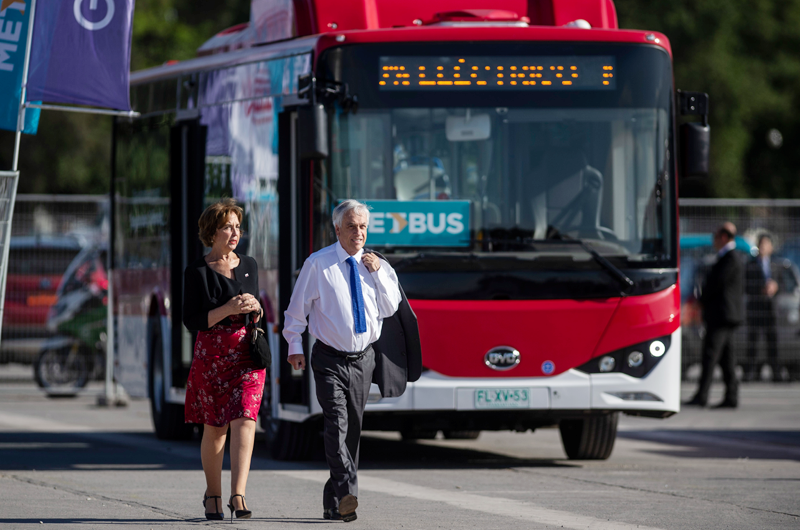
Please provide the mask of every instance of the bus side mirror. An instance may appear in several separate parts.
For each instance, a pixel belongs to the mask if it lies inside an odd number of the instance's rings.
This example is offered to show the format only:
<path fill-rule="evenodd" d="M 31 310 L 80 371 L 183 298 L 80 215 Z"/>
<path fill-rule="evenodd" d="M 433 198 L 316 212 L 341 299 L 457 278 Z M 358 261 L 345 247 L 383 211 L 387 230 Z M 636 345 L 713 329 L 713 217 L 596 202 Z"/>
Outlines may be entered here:
<path fill-rule="evenodd" d="M 317 102 L 317 80 L 311 73 L 298 76 L 298 98 L 307 100 L 311 104 L 302 105 L 297 108 L 298 151 L 300 160 L 317 159 L 323 159 L 328 156 L 327 115 L 324 105 Z"/>
<path fill-rule="evenodd" d="M 708 124 L 708 107 L 709 101 L 708 94 L 700 92 L 690 92 L 678 90 L 680 115 L 700 115 L 703 123 L 691 122 L 680 125 L 681 169 L 684 177 L 707 176 L 709 172 L 710 144 L 710 128 Z"/>
<path fill-rule="evenodd" d="M 299 156 L 301 160 L 314 159 L 325 159 L 328 155 L 328 137 L 327 114 L 324 105 L 315 102 L 315 104 L 298 107 L 297 112 L 298 144 Z"/>

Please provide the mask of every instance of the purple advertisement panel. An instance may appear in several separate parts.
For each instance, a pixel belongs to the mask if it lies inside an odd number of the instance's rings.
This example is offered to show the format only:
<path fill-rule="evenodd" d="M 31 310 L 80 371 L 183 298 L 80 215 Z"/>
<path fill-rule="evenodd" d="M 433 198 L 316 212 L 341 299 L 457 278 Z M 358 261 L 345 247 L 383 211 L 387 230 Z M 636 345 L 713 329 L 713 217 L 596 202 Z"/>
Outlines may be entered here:
<path fill-rule="evenodd" d="M 130 52 L 134 0 L 38 0 L 35 16 L 28 87 L 28 101 L 39 100 L 46 102 L 88 105 L 130 111 L 129 84 Z"/>

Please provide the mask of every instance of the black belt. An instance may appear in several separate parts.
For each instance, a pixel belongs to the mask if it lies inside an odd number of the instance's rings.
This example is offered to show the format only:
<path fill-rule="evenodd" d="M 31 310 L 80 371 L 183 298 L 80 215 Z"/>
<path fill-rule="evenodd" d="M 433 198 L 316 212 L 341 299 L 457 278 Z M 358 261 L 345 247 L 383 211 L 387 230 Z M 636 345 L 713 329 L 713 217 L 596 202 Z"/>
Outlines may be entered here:
<path fill-rule="evenodd" d="M 319 349 L 327 354 L 343 358 L 348 361 L 357 361 L 362 359 L 368 352 L 372 350 L 372 345 L 369 345 L 365 350 L 354 352 L 340 351 L 318 340 L 317 340 L 314 347 Z"/>

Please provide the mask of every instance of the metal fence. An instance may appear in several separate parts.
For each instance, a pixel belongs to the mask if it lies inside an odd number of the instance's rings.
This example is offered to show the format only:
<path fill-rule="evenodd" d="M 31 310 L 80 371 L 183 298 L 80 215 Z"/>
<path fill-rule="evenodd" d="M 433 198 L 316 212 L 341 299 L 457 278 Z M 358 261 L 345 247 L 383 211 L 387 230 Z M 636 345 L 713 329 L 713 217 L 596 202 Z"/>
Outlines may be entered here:
<path fill-rule="evenodd" d="M 800 200 L 681 199 L 680 203 L 681 291 L 685 378 L 692 379 L 699 373 L 700 350 L 704 331 L 695 297 L 709 268 L 715 260 L 715 253 L 711 247 L 711 232 L 728 220 L 737 226 L 737 250 L 745 264 L 745 305 L 746 322 L 735 332 L 734 349 L 745 380 L 800 380 L 800 272 Z M 762 235 L 770 236 L 774 252 L 767 265 L 755 259 L 756 247 Z M 766 287 L 773 281 L 775 287 Z"/>
<path fill-rule="evenodd" d="M 46 338 L 54 334 L 54 330 L 48 330 L 46 324 L 48 313 L 56 300 L 56 291 L 68 267 L 81 251 L 95 245 L 103 245 L 108 235 L 108 198 L 104 195 L 29 195 L 21 194 L 17 196 L 14 210 L 9 255 L 5 307 L 0 345 L 0 363 L 32 363 Z"/>

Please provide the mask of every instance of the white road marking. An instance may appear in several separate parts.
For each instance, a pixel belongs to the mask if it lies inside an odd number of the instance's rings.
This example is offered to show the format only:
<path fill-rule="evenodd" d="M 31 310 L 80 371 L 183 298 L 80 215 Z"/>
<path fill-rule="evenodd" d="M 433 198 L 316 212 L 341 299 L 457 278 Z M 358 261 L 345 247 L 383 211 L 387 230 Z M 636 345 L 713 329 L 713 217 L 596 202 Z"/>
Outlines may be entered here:
<path fill-rule="evenodd" d="M 366 473 L 359 473 L 359 488 L 368 491 L 426 501 L 441 502 L 461 509 L 477 511 L 517 519 L 522 519 L 544 525 L 576 529 L 607 530 L 659 530 L 651 527 L 615 521 L 609 521 L 562 511 L 538 507 L 528 502 L 504 498 L 483 496 L 465 492 L 454 492 L 416 485 L 372 476 Z M 330 476 L 327 471 L 273 471 L 275 474 L 324 484 Z"/>

